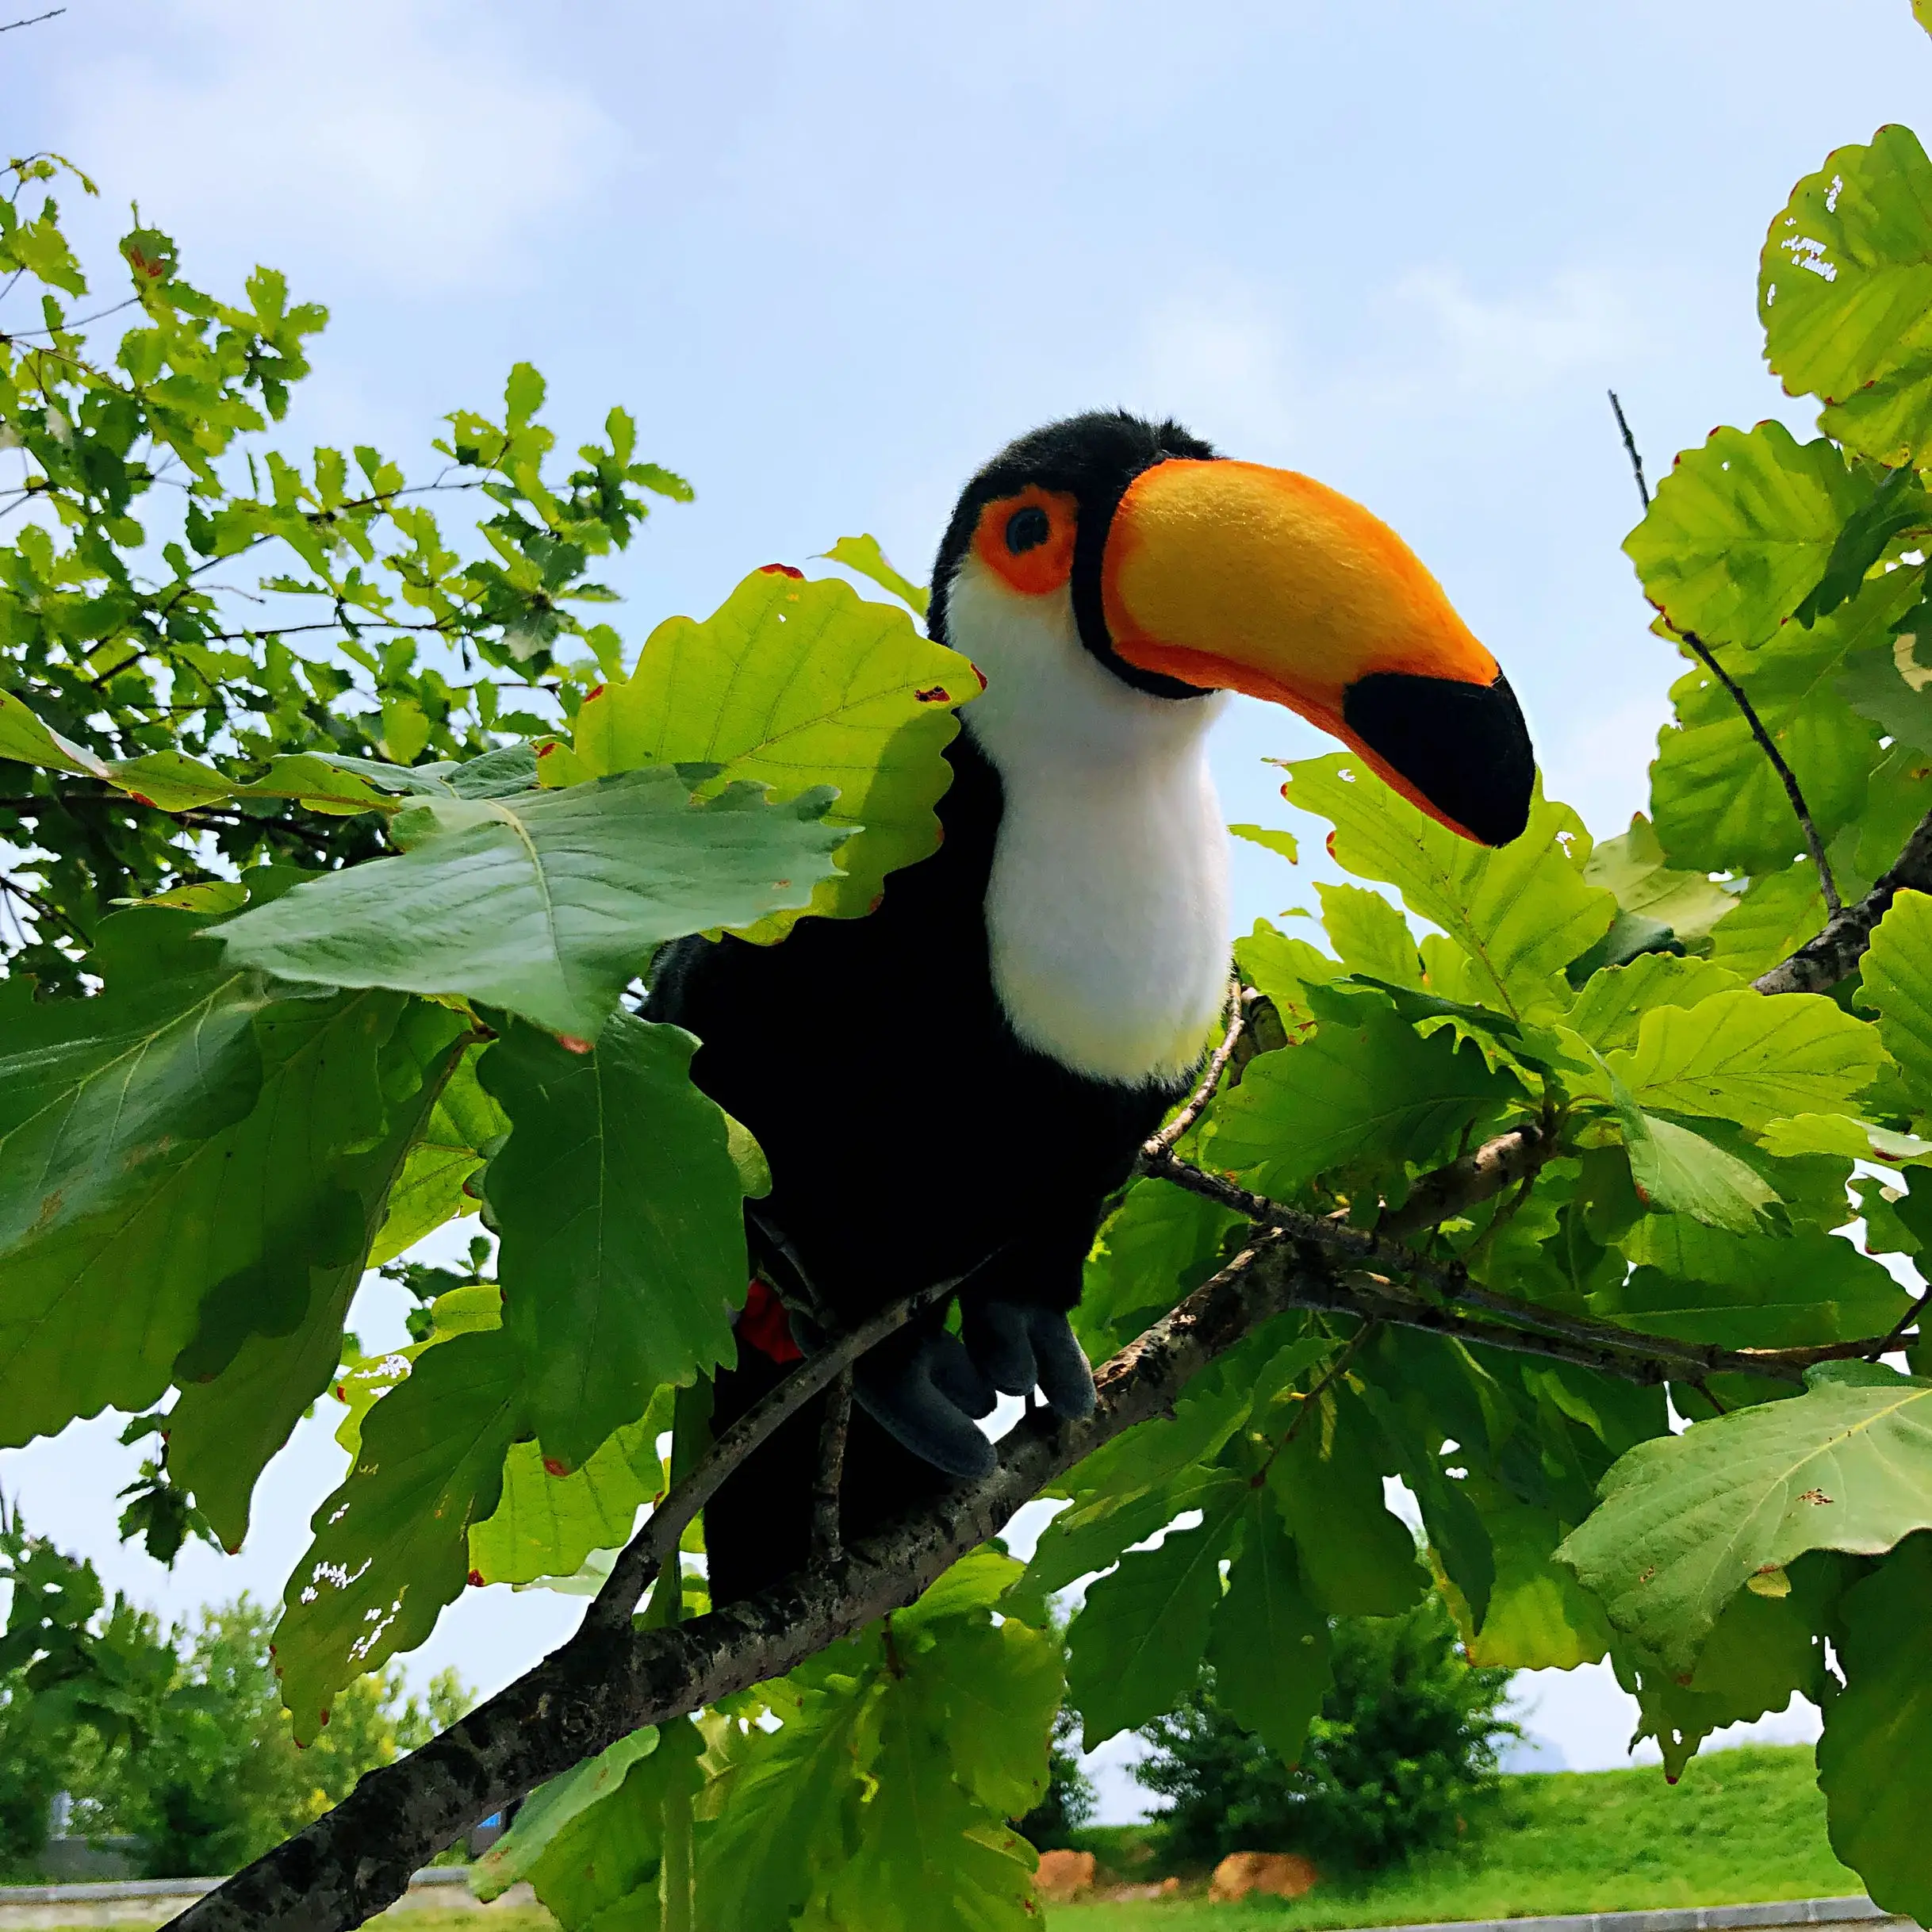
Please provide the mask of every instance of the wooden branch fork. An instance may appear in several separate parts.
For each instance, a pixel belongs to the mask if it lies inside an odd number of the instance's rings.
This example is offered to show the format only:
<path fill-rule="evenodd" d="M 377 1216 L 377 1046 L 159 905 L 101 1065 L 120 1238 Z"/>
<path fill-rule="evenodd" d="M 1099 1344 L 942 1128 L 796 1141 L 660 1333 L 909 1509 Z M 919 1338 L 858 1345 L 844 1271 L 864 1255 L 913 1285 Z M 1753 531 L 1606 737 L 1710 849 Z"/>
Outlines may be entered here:
<path fill-rule="evenodd" d="M 997 1467 L 861 1543 L 841 1545 L 833 1508 L 820 1526 L 808 1568 L 760 1594 L 677 1625 L 639 1629 L 633 1615 L 642 1593 L 673 1557 L 684 1530 L 731 1470 L 804 1401 L 845 1381 L 853 1361 L 957 1283 L 929 1287 L 827 1342 L 727 1431 L 656 1510 L 619 1559 L 575 1635 L 527 1673 L 406 1758 L 366 1774 L 343 1803 L 190 1906 L 171 1924 L 185 1932 L 347 1932 L 401 1897 L 412 1873 L 486 1815 L 645 1726 L 665 1723 L 782 1673 L 917 1596 L 1083 1459 L 1128 1428 L 1167 1413 L 1190 1380 L 1268 1319 L 1298 1309 L 1453 1336 L 1469 1344 L 1572 1363 L 1639 1384 L 1693 1382 L 1727 1370 L 1796 1382 L 1814 1363 L 1877 1355 L 1899 1345 L 1899 1333 L 1823 1347 L 1731 1351 L 1645 1333 L 1499 1294 L 1471 1281 L 1460 1263 L 1429 1258 L 1405 1240 L 1535 1174 L 1555 1148 L 1547 1125 L 1528 1122 L 1417 1181 L 1408 1202 L 1370 1231 L 1269 1201 L 1180 1157 L 1174 1150 L 1213 1097 L 1247 1022 L 1239 986 L 1232 988 L 1227 1030 L 1189 1102 L 1143 1149 L 1138 1170 L 1215 1199 L 1249 1220 L 1248 1242 L 1224 1268 L 1096 1370 L 1096 1413 L 1076 1424 L 1030 1409 L 1000 1442 Z M 1756 983 L 1761 991 L 1820 991 L 1850 972 L 1899 887 L 1932 888 L 1932 816 L 1872 895 L 1835 914 L 1822 934 Z M 827 1439 L 821 1453 L 832 1470 L 843 1444 Z"/>

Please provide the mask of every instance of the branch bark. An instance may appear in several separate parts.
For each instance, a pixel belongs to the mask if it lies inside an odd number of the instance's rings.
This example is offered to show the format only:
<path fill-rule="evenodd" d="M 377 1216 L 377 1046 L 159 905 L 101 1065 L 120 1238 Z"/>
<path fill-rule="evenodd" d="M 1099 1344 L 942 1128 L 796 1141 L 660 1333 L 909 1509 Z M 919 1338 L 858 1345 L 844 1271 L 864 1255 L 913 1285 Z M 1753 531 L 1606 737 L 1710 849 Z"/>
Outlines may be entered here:
<path fill-rule="evenodd" d="M 1862 899 L 1834 913 L 1819 934 L 1753 983 L 1764 994 L 1827 991 L 1855 970 L 1870 943 L 1872 933 L 1901 888 L 1932 893 L 1932 814 L 1928 814 L 1913 833 L 1896 862 Z"/>

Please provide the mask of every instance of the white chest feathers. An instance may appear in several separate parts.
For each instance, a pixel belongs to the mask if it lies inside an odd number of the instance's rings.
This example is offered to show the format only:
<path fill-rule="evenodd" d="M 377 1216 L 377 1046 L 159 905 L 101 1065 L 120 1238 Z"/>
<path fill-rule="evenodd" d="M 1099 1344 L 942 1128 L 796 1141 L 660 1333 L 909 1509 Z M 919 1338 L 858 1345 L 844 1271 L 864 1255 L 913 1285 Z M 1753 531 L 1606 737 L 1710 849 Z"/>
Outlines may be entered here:
<path fill-rule="evenodd" d="M 949 634 L 987 674 L 988 689 L 963 714 L 967 727 L 1000 773 L 1005 802 L 986 903 L 995 991 L 1021 1040 L 1079 1073 L 1124 1084 L 1178 1081 L 1201 1056 L 1223 1006 L 1230 963 L 1227 841 L 1206 754 L 1206 733 L 1223 702 L 1215 696 L 1177 702 L 1138 692 L 1113 676 L 1081 646 L 1066 597 L 1022 598 L 968 560 L 951 588 Z"/>

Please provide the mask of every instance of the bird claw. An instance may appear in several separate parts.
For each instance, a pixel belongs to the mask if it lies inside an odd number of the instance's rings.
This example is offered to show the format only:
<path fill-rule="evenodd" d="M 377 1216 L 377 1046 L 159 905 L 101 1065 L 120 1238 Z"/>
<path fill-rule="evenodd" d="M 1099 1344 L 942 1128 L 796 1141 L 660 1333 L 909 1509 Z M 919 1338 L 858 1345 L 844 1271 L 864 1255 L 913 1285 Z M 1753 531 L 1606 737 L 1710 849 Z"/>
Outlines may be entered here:
<path fill-rule="evenodd" d="M 876 1351 L 855 1365 L 853 1397 L 874 1420 L 915 1455 L 953 1477 L 977 1480 L 991 1474 L 997 1459 L 993 1443 L 975 1425 L 975 1420 L 991 1413 L 997 1403 L 993 1390 L 960 1341 L 943 1329 L 933 1328 L 919 1336 L 910 1347 Z"/>
<path fill-rule="evenodd" d="M 1026 1395 L 1037 1386 L 1052 1413 L 1067 1420 L 1081 1420 L 1094 1414 L 1097 1397 L 1091 1369 L 1064 1312 L 1045 1305 L 990 1299 L 962 1300 L 962 1333 L 965 1348 L 987 1380 L 1002 1394 Z"/>

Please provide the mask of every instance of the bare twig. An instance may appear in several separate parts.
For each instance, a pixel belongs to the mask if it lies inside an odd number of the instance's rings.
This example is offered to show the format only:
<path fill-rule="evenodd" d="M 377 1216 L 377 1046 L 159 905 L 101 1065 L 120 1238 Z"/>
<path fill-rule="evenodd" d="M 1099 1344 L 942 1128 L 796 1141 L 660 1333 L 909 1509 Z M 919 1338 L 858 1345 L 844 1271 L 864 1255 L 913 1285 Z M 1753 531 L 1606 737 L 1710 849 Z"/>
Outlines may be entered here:
<path fill-rule="evenodd" d="M 1913 832 L 1897 861 L 1861 901 L 1834 914 L 1819 935 L 1753 983 L 1764 994 L 1824 991 L 1853 972 L 1870 945 L 1871 934 L 1902 888 L 1932 894 L 1932 813 Z"/>
<path fill-rule="evenodd" d="M 1198 1119 L 1214 1094 L 1244 1029 L 1245 1017 L 1239 975 L 1231 976 L 1227 996 L 1228 1019 L 1223 1038 L 1209 1058 L 1202 1077 L 1181 1110 L 1145 1143 L 1142 1151 L 1144 1160 L 1157 1160 L 1168 1154 Z"/>
<path fill-rule="evenodd" d="M 795 1410 L 850 1368 L 852 1363 L 918 1312 L 949 1294 L 959 1284 L 949 1279 L 904 1298 L 803 1359 L 784 1378 L 727 1428 L 688 1476 L 676 1485 L 618 1558 L 586 1614 L 584 1629 L 611 1631 L 627 1626 L 640 1597 L 677 1548 L 684 1531 L 729 1475 Z"/>
<path fill-rule="evenodd" d="M 813 1494 L 811 1558 L 814 1566 L 838 1560 L 842 1550 L 840 1497 L 853 1397 L 853 1374 L 849 1368 L 834 1380 L 829 1389 L 819 1439 L 819 1461 Z"/>
<path fill-rule="evenodd" d="M 1796 816 L 1818 875 L 1828 913 L 1834 918 L 1842 910 L 1839 895 L 1823 844 L 1796 775 L 1777 749 L 1752 703 L 1739 684 L 1720 665 L 1713 652 L 1694 632 L 1673 626 L 1673 632 L 1732 698 L 1756 742 L 1776 772 Z M 1651 498 L 1635 438 L 1614 389 L 1609 397 L 1643 502 L 1648 511 Z"/>
<path fill-rule="evenodd" d="M 0 33 L 41 23 L 63 14 L 68 10 L 64 6 L 52 9 L 39 15 L 18 20 L 0 25 Z"/>
<path fill-rule="evenodd" d="M 1607 392 L 1620 431 L 1643 508 L 1647 513 L 1650 501 L 1650 493 L 1645 475 L 1642 459 L 1616 392 L 1612 389 Z"/>

